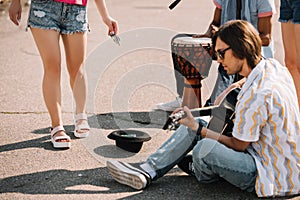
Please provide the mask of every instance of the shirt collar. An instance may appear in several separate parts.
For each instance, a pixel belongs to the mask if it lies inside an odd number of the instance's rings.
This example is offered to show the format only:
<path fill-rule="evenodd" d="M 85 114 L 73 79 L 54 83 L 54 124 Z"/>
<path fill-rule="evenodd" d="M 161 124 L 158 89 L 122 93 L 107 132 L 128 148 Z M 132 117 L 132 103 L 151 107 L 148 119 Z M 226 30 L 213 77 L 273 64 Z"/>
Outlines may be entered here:
<path fill-rule="evenodd" d="M 238 98 L 239 98 L 250 88 L 252 84 L 258 76 L 262 74 L 264 70 L 264 67 L 266 63 L 266 60 L 264 59 L 262 59 L 254 68 L 250 73 L 247 78 L 241 89 L 240 94 L 239 92 Z"/>

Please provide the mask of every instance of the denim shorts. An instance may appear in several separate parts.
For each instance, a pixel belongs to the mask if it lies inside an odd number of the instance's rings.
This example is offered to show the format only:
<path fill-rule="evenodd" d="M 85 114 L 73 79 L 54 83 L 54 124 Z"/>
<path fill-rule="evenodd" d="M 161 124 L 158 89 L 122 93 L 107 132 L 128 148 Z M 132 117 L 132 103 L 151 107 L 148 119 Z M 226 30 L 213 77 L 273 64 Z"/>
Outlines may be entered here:
<path fill-rule="evenodd" d="M 280 7 L 280 13 L 279 22 L 286 22 L 290 21 L 295 24 L 300 24 L 300 0 L 281 0 Z"/>
<path fill-rule="evenodd" d="M 28 20 L 28 27 L 44 29 L 49 30 L 55 30 L 63 34 L 71 34 L 75 33 L 80 32 L 84 33 L 88 31 L 88 24 L 87 19 L 86 6 L 77 5 L 64 3 L 60 2 L 57 2 L 53 0 L 32 0 Z"/>

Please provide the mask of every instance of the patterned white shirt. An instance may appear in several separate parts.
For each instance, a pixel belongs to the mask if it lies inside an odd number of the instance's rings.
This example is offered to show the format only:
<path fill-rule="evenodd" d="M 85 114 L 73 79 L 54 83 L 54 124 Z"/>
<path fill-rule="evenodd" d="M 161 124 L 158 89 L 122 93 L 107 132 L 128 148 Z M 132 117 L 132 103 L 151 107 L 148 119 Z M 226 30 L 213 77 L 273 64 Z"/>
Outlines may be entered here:
<path fill-rule="evenodd" d="M 299 125 L 300 119 L 299 110 L 295 87 L 291 76 L 287 69 L 273 59 L 262 60 L 252 71 L 241 89 L 238 98 L 238 102 L 236 106 L 236 116 L 233 131 L 233 136 L 239 140 L 251 142 L 247 150 L 252 155 L 255 160 L 257 168 L 257 174 L 255 190 L 259 197 L 290 195 L 300 193 L 300 129 Z"/>

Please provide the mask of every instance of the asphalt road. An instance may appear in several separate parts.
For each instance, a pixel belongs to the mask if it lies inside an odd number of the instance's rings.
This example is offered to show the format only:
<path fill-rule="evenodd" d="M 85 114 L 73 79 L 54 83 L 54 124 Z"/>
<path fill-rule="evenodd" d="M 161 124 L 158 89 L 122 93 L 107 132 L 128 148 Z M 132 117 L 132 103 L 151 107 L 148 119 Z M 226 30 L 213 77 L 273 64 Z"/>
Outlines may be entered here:
<path fill-rule="evenodd" d="M 135 191 L 114 181 L 105 167 L 106 159 L 116 159 L 132 162 L 142 161 L 172 134 L 161 129 L 168 113 L 151 110 L 156 103 L 173 100 L 176 94 L 170 52 L 170 40 L 176 33 L 204 33 L 212 18 L 214 7 L 212 1 L 182 1 L 172 12 L 167 8 L 171 1 L 161 0 L 107 0 L 107 5 L 112 17 L 118 20 L 120 30 L 121 46 L 114 44 L 110 38 L 105 35 L 107 31 L 98 14 L 93 1 L 89 1 L 89 23 L 92 31 L 88 35 L 88 53 L 86 65 L 89 87 L 87 107 L 92 134 L 89 138 L 80 140 L 73 137 L 73 103 L 65 65 L 63 61 L 62 80 L 63 118 L 67 132 L 73 139 L 72 148 L 68 150 L 59 150 L 53 149 L 50 139 L 49 131 L 50 119 L 43 101 L 41 85 L 43 71 L 41 62 L 30 32 L 25 32 L 28 8 L 24 7 L 20 26 L 16 27 L 9 21 L 5 8 L 1 4 L 0 29 L 0 165 L 0 199 L 189 199 L 256 199 L 256 195 L 244 192 L 223 181 L 212 184 L 199 184 L 194 178 L 187 176 L 176 167 L 165 176 L 143 191 Z M 106 137 L 111 131 L 118 129 L 135 129 L 147 132 L 153 138 L 144 144 L 142 150 L 137 154 L 126 152 L 116 147 L 113 141 Z M 273 30 L 276 52 L 275 57 L 282 63 L 283 55 L 280 27 L 277 13 L 274 17 Z M 214 84 L 217 66 L 214 62 L 207 78 L 203 81 L 202 95 L 203 101 L 207 98 Z M 289 199 L 299 199 L 294 197 Z"/>

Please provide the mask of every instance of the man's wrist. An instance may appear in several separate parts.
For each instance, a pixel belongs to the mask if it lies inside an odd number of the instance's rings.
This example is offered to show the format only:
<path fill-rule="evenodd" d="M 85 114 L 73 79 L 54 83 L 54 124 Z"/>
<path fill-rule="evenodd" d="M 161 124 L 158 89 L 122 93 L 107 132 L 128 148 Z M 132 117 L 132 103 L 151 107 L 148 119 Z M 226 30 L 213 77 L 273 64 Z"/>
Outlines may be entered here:
<path fill-rule="evenodd" d="M 191 128 L 190 129 L 196 132 L 198 128 L 198 124 L 199 126 L 198 122 L 194 121 L 192 125 L 187 127 Z"/>

